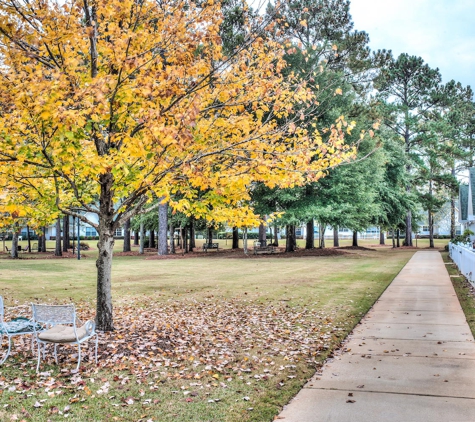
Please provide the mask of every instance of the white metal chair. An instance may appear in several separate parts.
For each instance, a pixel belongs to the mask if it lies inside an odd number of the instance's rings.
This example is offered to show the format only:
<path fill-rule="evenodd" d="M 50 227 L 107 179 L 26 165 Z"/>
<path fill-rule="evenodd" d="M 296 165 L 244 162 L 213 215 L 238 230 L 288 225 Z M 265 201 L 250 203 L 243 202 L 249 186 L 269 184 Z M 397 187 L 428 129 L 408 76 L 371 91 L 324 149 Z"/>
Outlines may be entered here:
<path fill-rule="evenodd" d="M 33 318 L 34 323 L 44 325 L 45 331 L 35 331 L 36 337 L 38 344 L 38 356 L 37 371 L 39 370 L 41 355 L 41 345 L 43 345 L 43 359 L 45 354 L 46 344 L 50 343 L 54 344 L 54 350 L 55 362 L 58 363 L 57 356 L 57 348 L 58 344 L 78 344 L 78 357 L 77 370 L 79 369 L 81 360 L 81 343 L 85 342 L 95 336 L 95 360 L 97 365 L 97 358 L 98 338 L 95 329 L 95 323 L 92 321 L 88 321 L 83 325 L 77 317 L 74 304 L 64 305 L 55 305 L 33 304 L 32 302 Z M 78 328 L 77 323 L 81 324 Z"/>
<path fill-rule="evenodd" d="M 8 357 L 11 351 L 12 337 L 26 335 L 32 335 L 32 351 L 33 349 L 33 341 L 35 330 L 39 332 L 41 331 L 41 327 L 34 324 L 31 319 L 24 317 L 19 317 L 15 318 L 8 322 L 5 322 L 5 310 L 4 305 L 3 298 L 4 297 L 0 296 L 0 346 L 3 342 L 3 336 L 6 336 L 8 339 L 8 349 L 5 355 L 1 361 L 0 360 L 0 365 L 3 364 Z"/>

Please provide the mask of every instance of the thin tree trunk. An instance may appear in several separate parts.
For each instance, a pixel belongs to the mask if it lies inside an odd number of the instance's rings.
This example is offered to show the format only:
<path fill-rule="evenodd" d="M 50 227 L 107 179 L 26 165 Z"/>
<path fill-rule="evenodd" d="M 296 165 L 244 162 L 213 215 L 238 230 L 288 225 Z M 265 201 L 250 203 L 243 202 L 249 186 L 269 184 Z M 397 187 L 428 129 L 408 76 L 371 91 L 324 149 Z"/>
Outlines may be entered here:
<path fill-rule="evenodd" d="M 322 224 L 320 224 L 319 227 L 319 232 L 320 244 L 320 248 L 325 248 L 325 229 L 326 229 L 324 225 Z"/>
<path fill-rule="evenodd" d="M 10 251 L 11 258 L 16 259 L 20 258 L 19 257 L 18 250 L 18 236 L 19 236 L 16 225 L 15 226 L 15 230 L 13 233 L 12 238 L 11 253 Z"/>
<path fill-rule="evenodd" d="M 404 245 L 407 246 L 413 246 L 412 241 L 412 213 L 410 210 L 407 212 L 406 219 L 406 225 L 405 234 Z"/>
<path fill-rule="evenodd" d="M 384 232 L 382 227 L 380 227 L 380 245 L 385 245 L 385 237 Z"/>
<path fill-rule="evenodd" d="M 456 222 L 455 197 L 453 193 L 451 193 L 451 218 L 450 235 L 451 239 L 454 239 L 456 235 L 456 228 L 455 226 Z M 452 167 L 451 172 L 452 175 L 455 179 L 455 169 L 456 168 Z"/>
<path fill-rule="evenodd" d="M 123 229 L 124 229 L 124 235 L 123 252 L 130 252 L 131 250 L 131 241 L 130 236 L 131 238 L 130 222 L 131 224 L 130 218 L 125 221 Z"/>
<path fill-rule="evenodd" d="M 57 256 L 62 256 L 61 239 L 61 219 L 59 216 L 56 221 L 56 228 L 55 247 L 55 251 L 54 255 Z"/>
<path fill-rule="evenodd" d="M 114 210 L 112 184 L 113 182 L 113 177 L 111 173 L 100 174 L 99 178 L 101 189 L 99 201 L 100 206 L 99 213 L 99 225 L 98 230 L 99 234 L 98 249 L 98 257 L 96 262 L 97 272 L 97 294 L 96 317 L 96 325 L 99 331 L 110 331 L 114 329 L 113 320 L 113 312 L 111 286 L 112 262 L 114 241 L 114 225 L 113 216 Z"/>
<path fill-rule="evenodd" d="M 291 252 L 295 251 L 296 247 L 295 230 L 295 226 L 293 225 L 287 225 L 286 228 L 286 252 Z"/>
<path fill-rule="evenodd" d="M 170 252 L 171 254 L 175 254 L 175 248 L 174 235 L 174 231 L 175 231 L 172 223 L 170 221 L 170 230 L 169 228 L 170 234 Z"/>
<path fill-rule="evenodd" d="M 194 252 L 193 251 L 196 247 L 196 243 L 195 224 L 195 220 L 193 216 L 191 217 L 190 218 L 190 224 L 189 222 L 190 228 L 190 233 L 189 246 L 190 252 Z"/>
<path fill-rule="evenodd" d="M 134 232 L 134 246 L 138 246 L 139 244 L 139 232 L 140 231 L 136 230 Z"/>
<path fill-rule="evenodd" d="M 186 225 L 185 226 L 182 230 L 183 230 L 183 239 L 184 249 L 184 253 L 188 253 L 189 252 L 188 239 L 188 229 Z"/>
<path fill-rule="evenodd" d="M 239 247 L 239 232 L 237 227 L 233 227 L 232 236 L 232 249 L 238 249 Z"/>
<path fill-rule="evenodd" d="M 247 233 L 247 226 L 243 231 L 243 249 L 245 254 L 249 253 L 248 252 Z"/>
<path fill-rule="evenodd" d="M 340 246 L 339 241 L 339 232 L 338 227 L 334 227 L 333 230 L 333 235 L 334 247 L 338 247 Z"/>
<path fill-rule="evenodd" d="M 213 242 L 213 231 L 211 227 L 209 227 L 207 233 L 207 243 L 210 244 Z"/>
<path fill-rule="evenodd" d="M 27 230 L 27 245 L 28 245 L 27 247 L 29 252 L 32 252 L 31 246 L 30 229 L 28 225 L 26 226 Z"/>
<path fill-rule="evenodd" d="M 397 248 L 400 248 L 400 231 L 398 228 L 396 231 L 396 244 Z"/>
<path fill-rule="evenodd" d="M 279 245 L 278 232 L 278 228 L 276 224 L 274 226 L 274 235 L 275 241 L 274 239 L 274 244 L 277 248 Z"/>
<path fill-rule="evenodd" d="M 63 252 L 68 252 L 69 244 L 69 217 L 70 216 L 66 215 L 64 216 L 63 217 Z"/>
<path fill-rule="evenodd" d="M 314 249 L 315 245 L 314 240 L 314 221 L 315 220 L 311 219 L 306 223 L 306 242 L 305 249 Z"/>
<path fill-rule="evenodd" d="M 353 231 L 353 237 L 352 246 L 354 247 L 358 247 L 358 233 L 355 229 L 355 231 Z"/>
<path fill-rule="evenodd" d="M 156 247 L 155 237 L 155 233 L 154 229 L 151 229 L 150 231 L 150 235 L 149 242 L 150 246 L 149 247 L 153 249 L 154 248 Z"/>
<path fill-rule="evenodd" d="M 139 250 L 139 254 L 144 254 L 145 238 L 145 233 L 144 224 L 142 221 L 140 224 L 140 236 L 139 241 L 140 239 Z"/>
<path fill-rule="evenodd" d="M 158 255 L 168 255 L 167 230 L 168 232 L 168 203 L 162 202 L 164 198 L 159 198 L 160 203 L 158 209 L 159 228 L 158 231 Z"/>
<path fill-rule="evenodd" d="M 41 251 L 43 252 L 47 252 L 46 243 L 46 228 L 44 225 L 42 228 L 43 233 L 42 240 Z"/>
<path fill-rule="evenodd" d="M 259 226 L 259 231 L 258 240 L 261 245 L 262 246 L 266 246 L 267 241 L 266 236 L 266 227 L 265 223 L 261 223 Z"/>
<path fill-rule="evenodd" d="M 395 237 L 395 231 L 393 227 L 392 230 L 392 247 L 395 248 L 396 248 Z"/>

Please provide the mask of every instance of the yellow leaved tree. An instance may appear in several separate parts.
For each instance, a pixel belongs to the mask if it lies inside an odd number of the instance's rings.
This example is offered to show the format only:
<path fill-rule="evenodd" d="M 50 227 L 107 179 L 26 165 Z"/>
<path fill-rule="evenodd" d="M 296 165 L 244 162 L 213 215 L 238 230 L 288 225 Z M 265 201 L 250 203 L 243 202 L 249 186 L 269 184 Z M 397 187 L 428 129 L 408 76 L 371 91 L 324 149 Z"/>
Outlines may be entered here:
<path fill-rule="evenodd" d="M 75 216 L 95 227 L 99 235 L 97 269 L 97 325 L 100 330 L 113 330 L 111 271 L 114 230 L 141 210 L 154 195 L 168 200 L 173 193 L 180 192 L 180 201 L 173 205 L 182 210 L 192 210 L 193 200 L 199 190 L 213 192 L 207 199 L 226 218 L 226 203 L 231 215 L 254 182 L 287 187 L 318 179 L 327 168 L 349 158 L 353 152 L 344 147 L 344 133 L 349 130 L 343 120 L 337 122 L 324 137 L 311 135 L 299 124 L 308 120 L 304 113 L 315 108 L 315 99 L 303 81 L 282 74 L 284 48 L 257 33 L 259 25 L 248 28 L 241 48 L 226 57 L 223 53 L 219 30 L 222 15 L 213 0 L 197 2 L 169 0 L 6 0 L 0 3 L 0 190 L 7 193 L 3 201 L 5 207 L 18 205 L 18 196 L 8 192 L 21 192 L 35 205 L 28 214 L 58 212 Z M 77 209 L 98 215 L 98 223 L 89 220 Z M 240 210 L 243 219 L 249 214 Z"/>

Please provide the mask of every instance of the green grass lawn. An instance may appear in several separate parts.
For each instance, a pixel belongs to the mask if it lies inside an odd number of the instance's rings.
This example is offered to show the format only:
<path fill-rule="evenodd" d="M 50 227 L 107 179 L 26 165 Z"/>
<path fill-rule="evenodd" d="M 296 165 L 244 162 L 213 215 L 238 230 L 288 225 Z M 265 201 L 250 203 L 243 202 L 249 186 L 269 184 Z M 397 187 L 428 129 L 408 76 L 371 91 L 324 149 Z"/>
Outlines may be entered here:
<path fill-rule="evenodd" d="M 13 354 L 2 367 L 0 379 L 0 420 L 23 419 L 30 421 L 63 420 L 65 414 L 73 421 L 100 420 L 137 421 L 270 421 L 341 342 L 371 306 L 414 253 L 414 249 L 394 249 L 388 247 L 371 250 L 350 250 L 346 255 L 299 257 L 266 256 L 257 258 L 220 257 L 211 250 L 206 257 L 166 259 L 148 259 L 143 256 L 115 256 L 113 264 L 113 294 L 116 332 L 100 334 L 99 363 L 98 368 L 86 358 L 79 374 L 74 374 L 74 348 L 61 347 L 59 367 L 55 365 L 50 353 L 38 376 L 35 372 L 35 359 L 27 350 L 28 343 L 16 342 Z M 94 314 L 95 278 L 95 251 L 88 251 L 86 259 L 0 259 L 0 293 L 10 307 L 35 301 L 61 303 L 75 301 L 84 320 Z"/>

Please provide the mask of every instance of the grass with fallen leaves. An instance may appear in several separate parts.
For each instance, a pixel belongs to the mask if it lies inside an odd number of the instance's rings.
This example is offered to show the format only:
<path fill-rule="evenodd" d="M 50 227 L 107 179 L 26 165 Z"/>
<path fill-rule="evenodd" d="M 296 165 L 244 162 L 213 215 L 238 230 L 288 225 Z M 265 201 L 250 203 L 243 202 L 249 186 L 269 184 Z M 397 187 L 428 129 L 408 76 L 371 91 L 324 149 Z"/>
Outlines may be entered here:
<path fill-rule="evenodd" d="M 339 256 L 285 258 L 268 255 L 259 259 L 211 256 L 180 259 L 146 259 L 140 256 L 114 257 L 113 290 L 116 331 L 100 334 L 98 367 L 91 361 L 93 348 L 91 343 L 79 372 L 74 374 L 75 348 L 66 346 L 59 348 L 60 365 L 56 367 L 50 350 L 39 374 L 35 373 L 36 358 L 28 351 L 29 341 L 16 340 L 12 355 L 0 370 L 0 420 L 55 421 L 67 418 L 74 421 L 270 421 L 341 342 L 384 290 L 415 251 L 410 249 L 396 250 L 382 248 L 374 250 L 351 250 Z M 72 259 L 54 260 L 1 260 L 0 293 L 5 299 L 9 316 L 28 315 L 28 308 L 11 308 L 33 301 L 57 303 L 76 302 L 82 320 L 94 317 L 95 259 L 76 260 Z"/>

